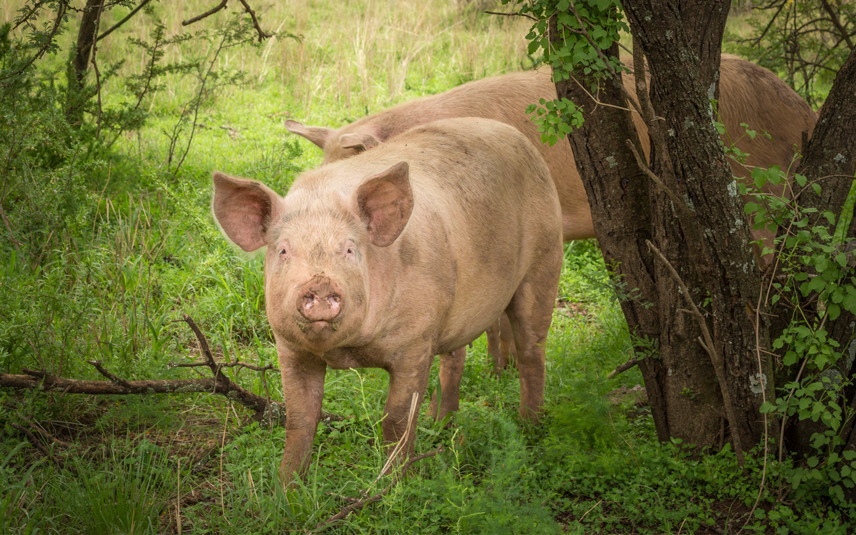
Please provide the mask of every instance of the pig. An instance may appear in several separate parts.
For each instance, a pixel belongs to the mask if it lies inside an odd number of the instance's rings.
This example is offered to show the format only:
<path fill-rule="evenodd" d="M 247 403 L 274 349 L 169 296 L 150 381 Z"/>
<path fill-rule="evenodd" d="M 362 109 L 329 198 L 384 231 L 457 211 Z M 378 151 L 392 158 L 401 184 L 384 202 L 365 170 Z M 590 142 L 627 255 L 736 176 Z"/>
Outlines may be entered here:
<path fill-rule="evenodd" d="M 308 126 L 292 120 L 286 121 L 286 127 L 290 132 L 304 137 L 324 150 L 324 164 L 347 158 L 372 148 L 419 124 L 441 118 L 470 116 L 494 119 L 514 126 L 536 145 L 550 169 L 562 208 L 564 241 L 595 238 L 590 209 L 568 140 L 560 139 L 553 147 L 541 142 L 537 127 L 525 114 L 526 107 L 542 99 L 553 100 L 557 95 L 549 69 L 511 73 L 468 83 L 440 94 L 416 99 L 361 119 L 338 130 Z M 721 62 L 719 113 L 726 130 L 722 140 L 729 146 L 733 139 L 741 150 L 749 155 L 744 165 L 732 161 L 733 172 L 740 177 L 748 177 L 752 167 L 779 165 L 784 171 L 790 167 L 795 146 L 800 146 L 803 132 L 811 133 L 817 116 L 803 99 L 773 73 L 736 56 L 723 54 Z M 644 138 L 648 130 L 639 115 L 633 113 L 635 127 L 642 137 L 644 151 L 649 155 L 649 145 Z M 493 354 L 495 373 L 509 361 L 508 353 Z M 751 139 L 740 124 L 746 122 L 752 130 L 769 132 L 771 140 L 760 134 Z M 633 75 L 624 74 L 623 81 L 629 93 L 636 95 Z M 768 230 L 753 231 L 754 237 L 769 243 L 773 236 Z M 489 336 L 489 348 L 508 347 L 494 337 Z M 491 332 L 501 334 L 501 329 L 495 328 Z M 767 262 L 758 256 L 759 265 Z M 773 193 L 781 194 L 781 188 Z"/>
<path fill-rule="evenodd" d="M 439 411 L 442 415 L 456 408 L 463 358 L 459 349 L 479 336 L 502 311 L 508 314 L 517 352 L 521 394 L 520 417 L 536 422 L 543 403 L 545 375 L 545 343 L 556 297 L 562 261 L 562 217 L 556 189 L 544 160 L 529 140 L 511 126 L 491 120 L 455 118 L 420 125 L 367 152 L 299 175 L 284 198 L 258 182 L 214 172 L 213 214 L 226 236 L 246 252 L 266 247 L 264 269 L 266 313 L 276 341 L 287 413 L 285 448 L 280 469 L 285 484 L 306 473 L 320 416 L 326 368 L 382 368 L 391 375 L 382 428 L 385 444 L 399 443 L 404 454 L 412 453 L 417 418 L 410 419 L 411 405 L 422 402 L 434 356 L 440 354 L 442 398 Z"/>

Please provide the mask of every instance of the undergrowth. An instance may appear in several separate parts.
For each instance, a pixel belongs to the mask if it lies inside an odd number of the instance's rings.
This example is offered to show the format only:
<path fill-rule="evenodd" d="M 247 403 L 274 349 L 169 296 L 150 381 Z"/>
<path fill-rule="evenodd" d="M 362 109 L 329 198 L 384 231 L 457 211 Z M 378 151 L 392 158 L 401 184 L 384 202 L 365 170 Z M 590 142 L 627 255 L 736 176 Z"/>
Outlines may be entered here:
<path fill-rule="evenodd" d="M 278 366 L 266 318 L 260 259 L 239 254 L 222 238 L 210 216 L 210 175 L 214 169 L 261 180 L 284 193 L 297 174 L 320 163 L 318 149 L 284 130 L 285 117 L 336 127 L 409 98 L 439 92 L 469 80 L 537 64 L 525 54 L 524 22 L 484 15 L 467 2 L 431 2 L 405 5 L 292 1 L 258 8 L 264 25 L 285 33 L 259 47 L 234 47 L 213 62 L 219 70 L 241 70 L 245 76 L 202 97 L 188 156 L 179 169 L 167 162 L 175 124 L 186 120 L 185 105 L 196 97 L 189 69 L 161 73 L 160 88 L 141 101 L 141 114 L 109 145 L 64 120 L 63 54 L 54 54 L 0 96 L 2 167 L 0 202 L 6 221 L 0 231 L 0 373 L 19 374 L 25 367 L 77 379 L 104 379 L 87 361 L 96 360 L 123 380 L 194 378 L 195 372 L 169 365 L 200 360 L 198 345 L 180 316 L 187 313 L 202 327 L 218 359 Z M 683 444 L 659 444 L 637 389 L 642 377 L 635 368 L 611 379 L 607 374 L 632 357 L 627 327 L 596 244 L 586 241 L 567 244 L 559 300 L 547 346 L 547 403 L 543 424 L 531 430 L 518 420 L 519 388 L 515 369 L 493 378 L 483 337 L 473 343 L 463 375 L 461 409 L 445 427 L 421 413 L 416 450 L 423 453 L 442 446 L 444 452 L 415 464 L 406 478 L 369 507 L 326 529 L 342 533 L 705 533 L 706 525 L 737 533 L 734 520 L 749 510 L 760 486 L 760 467 L 749 462 L 742 473 L 728 448 L 704 456 Z M 385 489 L 391 478 L 378 478 L 386 459 L 379 426 L 389 378 L 382 370 L 329 371 L 326 382 L 324 410 L 342 418 L 320 424 L 310 474 L 294 489 L 282 491 L 276 476 L 285 430 L 268 422 L 251 422 L 247 410 L 213 394 L 85 397 L 59 393 L 0 391 L 0 533 L 273 533 L 312 530 L 352 501 Z M 747 531 L 786 533 L 847 533 L 849 516 L 810 495 L 783 498 L 769 485 Z M 140 76 L 147 52 L 127 38 L 151 39 L 163 19 L 166 36 L 177 35 L 181 18 L 209 9 L 194 1 L 177 9 L 161 4 L 99 46 L 105 62 L 128 60 L 117 68 L 116 77 Z M 227 369 L 223 372 L 253 393 L 282 399 L 277 375 Z M 31 423 L 60 441 L 44 440 L 54 460 L 34 449 L 16 426 Z M 192 49 L 194 41 L 178 41 L 164 49 L 164 62 L 176 64 L 204 51 Z M 116 80 L 102 95 L 108 108 L 133 98 Z M 2 70 L 16 66 L 8 25 L 0 43 Z M 57 42 L 65 48 L 75 35 L 73 20 Z M 212 36 L 227 20 L 212 17 L 205 22 Z M 109 12 L 113 24 L 130 10 L 123 7 Z M 438 387 L 435 368 L 429 393 Z M 343 27 L 331 30 L 333 16 Z"/>

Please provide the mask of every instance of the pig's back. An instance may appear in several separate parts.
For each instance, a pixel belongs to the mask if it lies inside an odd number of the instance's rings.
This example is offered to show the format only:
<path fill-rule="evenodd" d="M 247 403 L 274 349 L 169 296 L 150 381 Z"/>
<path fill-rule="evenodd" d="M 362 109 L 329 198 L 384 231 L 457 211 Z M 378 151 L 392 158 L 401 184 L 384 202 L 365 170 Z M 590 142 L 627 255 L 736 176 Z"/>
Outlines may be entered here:
<path fill-rule="evenodd" d="M 440 350 L 454 349 L 478 336 L 504 309 L 532 265 L 542 261 L 546 255 L 561 255 L 562 233 L 561 209 L 550 172 L 536 148 L 515 128 L 495 121 L 476 118 L 460 118 L 439 121 L 420 126 L 367 153 L 383 168 L 401 161 L 408 161 L 414 197 L 414 213 L 396 245 L 404 250 L 420 247 L 430 249 L 429 254 L 420 255 L 424 262 L 419 268 L 428 276 L 447 265 L 454 277 L 454 293 L 440 343 Z M 486 324 L 473 323 L 475 318 Z"/>

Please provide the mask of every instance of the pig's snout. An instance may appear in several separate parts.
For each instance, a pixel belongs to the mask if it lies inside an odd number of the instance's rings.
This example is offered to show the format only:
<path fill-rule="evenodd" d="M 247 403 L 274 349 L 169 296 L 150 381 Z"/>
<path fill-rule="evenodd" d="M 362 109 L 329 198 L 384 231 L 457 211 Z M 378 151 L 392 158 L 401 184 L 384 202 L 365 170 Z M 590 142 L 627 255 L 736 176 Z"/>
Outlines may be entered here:
<path fill-rule="evenodd" d="M 331 321 L 339 315 L 341 311 L 342 291 L 328 277 L 315 277 L 300 290 L 297 305 L 298 310 L 303 317 L 310 321 Z"/>

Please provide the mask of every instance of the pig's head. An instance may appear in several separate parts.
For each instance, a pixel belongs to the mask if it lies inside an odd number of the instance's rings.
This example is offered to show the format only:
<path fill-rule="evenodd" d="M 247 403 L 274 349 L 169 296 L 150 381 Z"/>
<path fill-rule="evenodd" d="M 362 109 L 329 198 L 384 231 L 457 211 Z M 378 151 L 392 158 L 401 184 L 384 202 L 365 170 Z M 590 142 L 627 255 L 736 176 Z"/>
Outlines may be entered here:
<path fill-rule="evenodd" d="M 358 154 L 380 144 L 381 140 L 376 137 L 375 133 L 358 127 L 352 132 L 344 132 L 322 127 L 307 126 L 292 120 L 287 120 L 285 124 L 287 131 L 302 136 L 323 150 L 325 155 L 324 164 L 344 159 Z M 350 130 L 346 126 L 343 130 Z"/>
<path fill-rule="evenodd" d="M 371 247 L 386 247 L 395 242 L 409 220 L 414 205 L 407 162 L 401 162 L 384 171 L 365 178 L 348 198 L 324 181 L 315 181 L 305 186 L 299 183 L 283 198 L 259 182 L 233 177 L 217 172 L 212 175 L 215 189 L 212 206 L 215 217 L 229 239 L 250 253 L 266 245 L 264 276 L 267 315 L 272 329 L 278 338 L 302 349 L 318 354 L 346 345 L 358 335 L 369 306 L 369 260 Z"/>

